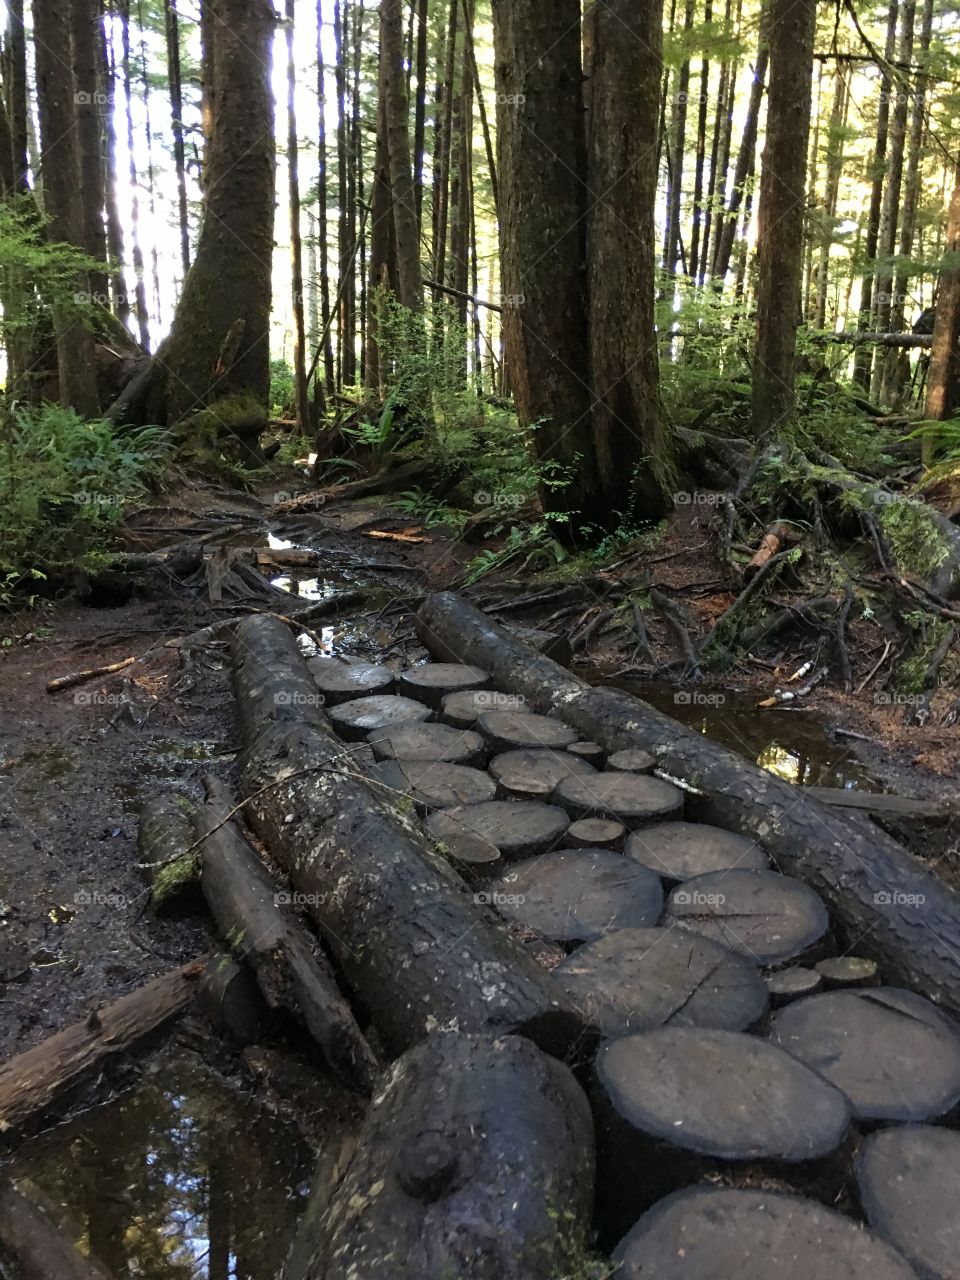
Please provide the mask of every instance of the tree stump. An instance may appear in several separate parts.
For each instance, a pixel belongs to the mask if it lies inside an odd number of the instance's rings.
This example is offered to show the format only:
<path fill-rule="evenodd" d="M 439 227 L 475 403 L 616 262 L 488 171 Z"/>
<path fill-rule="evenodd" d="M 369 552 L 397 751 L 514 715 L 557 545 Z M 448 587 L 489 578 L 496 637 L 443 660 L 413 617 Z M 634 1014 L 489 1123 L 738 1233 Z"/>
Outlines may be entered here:
<path fill-rule="evenodd" d="M 553 971 L 558 981 L 573 995 L 604 1038 L 612 1039 L 665 1026 L 702 1027 L 742 1032 L 762 1019 L 768 1008 L 767 989 L 757 970 L 748 960 L 707 939 L 674 927 L 662 928 L 620 929 L 576 950 Z"/>
<path fill-rule="evenodd" d="M 439 717 L 442 722 L 461 729 L 474 729 L 480 716 L 499 707 L 515 706 L 523 701 L 514 696 L 483 689 L 447 693 L 442 700 Z"/>
<path fill-rule="evenodd" d="M 746 956 L 759 965 L 773 966 L 786 963 L 809 951 L 827 932 L 829 921 L 825 907 L 817 895 L 800 882 L 771 871 L 733 870 L 702 875 L 683 883 L 671 893 L 667 907 L 668 915 L 686 928 L 699 932 Z"/>
<path fill-rule="evenodd" d="M 628 748 L 613 753 L 608 757 L 607 765 L 609 769 L 619 772 L 631 772 L 643 774 L 651 774 L 657 764 L 653 754 L 641 748 Z"/>
<path fill-rule="evenodd" d="M 327 656 L 319 656 L 307 660 L 307 664 L 328 708 L 362 697 L 392 694 L 395 682 L 393 672 L 386 666 L 360 661 L 353 661 Z"/>
<path fill-rule="evenodd" d="M 725 1030 L 671 1027 L 633 1035 L 601 1045 L 595 1066 L 598 1161 L 598 1217 L 603 1231 L 617 1240 L 658 1199 L 711 1173 L 736 1171 L 796 1178 L 806 1184 L 829 1181 L 831 1171 L 838 1172 L 834 1158 L 850 1131 L 851 1111 L 845 1095 L 799 1061 L 759 1038 Z"/>
<path fill-rule="evenodd" d="M 917 1274 L 893 1248 L 860 1225 L 814 1201 L 762 1191 L 723 1189 L 694 1189 L 676 1193 L 654 1206 L 640 1219 L 614 1252 L 614 1260 L 620 1264 L 616 1280 L 715 1280 L 727 1276 L 739 1280 L 917 1280 Z"/>
<path fill-rule="evenodd" d="M 857 1184 L 864 1214 L 870 1226 L 905 1255 L 923 1276 L 938 1280 L 955 1280 L 960 1252 L 960 1218 L 957 1213 L 957 1188 L 960 1183 L 960 1134 L 940 1127 L 917 1126 L 884 1130 L 867 1138 L 860 1151 L 856 1167 Z"/>
<path fill-rule="evenodd" d="M 755 841 L 722 829 L 703 824 L 684 822 L 666 822 L 652 825 L 628 837 L 625 848 L 627 855 L 636 861 L 655 870 L 666 882 L 679 883 L 714 871 L 766 869 L 768 863 L 766 854 Z"/>
<path fill-rule="evenodd" d="M 484 764 L 484 740 L 476 733 L 469 730 L 457 730 L 445 725 L 410 723 L 393 728 L 384 728 L 370 732 L 368 740 L 378 761 L 397 760 L 406 762 L 447 763 L 470 767 Z"/>
<path fill-rule="evenodd" d="M 363 741 L 371 732 L 393 728 L 406 723 L 429 720 L 431 713 L 430 709 L 421 703 L 398 695 L 372 695 L 341 703 L 329 711 L 330 722 L 339 735 L 346 740 L 356 742 Z"/>
<path fill-rule="evenodd" d="M 489 743 L 491 754 L 510 752 L 516 750 L 565 749 L 578 740 L 579 734 L 563 721 L 552 717 L 513 711 L 488 711 L 479 717 L 476 727 Z"/>
<path fill-rule="evenodd" d="M 507 797 L 528 798 L 544 798 L 552 795 L 558 783 L 569 775 L 593 776 L 596 772 L 591 765 L 564 751 L 538 750 L 519 750 L 504 753 L 493 758 L 489 766 L 489 772 L 497 783 L 501 794 Z"/>
<path fill-rule="evenodd" d="M 955 1025 L 923 998 L 900 988 L 881 987 L 869 991 L 823 993 L 791 1005 L 775 1014 L 770 1040 L 822 1074 L 849 1097 L 857 1120 L 925 1123 L 950 1114 L 960 1101 L 960 1036 Z"/>
<path fill-rule="evenodd" d="M 828 990 L 876 986 L 879 981 L 879 972 L 877 963 L 864 957 L 849 956 L 828 957 L 814 966 Z"/>
<path fill-rule="evenodd" d="M 793 966 L 766 975 L 765 980 L 769 993 L 772 1006 L 777 1008 L 821 991 L 823 984 L 822 976 L 813 969 L 800 966 Z"/>
<path fill-rule="evenodd" d="M 418 761 L 405 758 L 401 760 L 384 760 L 376 765 L 372 777 L 392 791 L 408 796 L 420 814 L 467 804 L 474 804 L 495 799 L 496 786 L 487 774 L 478 769 L 439 761 Z"/>
<path fill-rule="evenodd" d="M 564 810 L 535 801 L 491 801 L 479 804 L 460 806 L 435 813 L 427 820 L 427 828 L 437 841 L 445 843 L 447 837 L 465 833 L 482 839 L 494 845 L 506 860 L 515 860 L 536 856 L 556 846 L 566 831 L 568 823 Z"/>
<path fill-rule="evenodd" d="M 575 947 L 618 929 L 642 929 L 656 925 L 662 911 L 664 897 L 658 876 L 616 854 L 603 849 L 565 850 L 532 859 L 509 869 L 491 888 L 497 908 L 504 916 L 522 923 L 548 940 Z"/>
<path fill-rule="evenodd" d="M 573 742 L 567 749 L 569 753 L 599 769 L 603 768 L 606 762 L 606 751 L 600 744 L 588 741 Z"/>
<path fill-rule="evenodd" d="M 440 709 L 445 696 L 457 692 L 482 689 L 489 684 L 489 674 L 477 667 L 465 664 L 447 663 L 426 663 L 408 669 L 401 674 L 399 680 L 399 690 L 401 694 L 417 700 L 436 710 Z"/>
<path fill-rule="evenodd" d="M 635 773 L 605 771 L 592 776 L 572 774 L 560 780 L 554 794 L 555 802 L 562 805 L 574 819 L 602 816 L 618 820 L 632 830 L 683 816 L 684 794 L 671 784 L 659 779 Z"/>
<path fill-rule="evenodd" d="M 622 850 L 626 834 L 626 829 L 623 824 L 611 819 L 601 818 L 585 818 L 571 824 L 567 834 L 567 843 L 570 848 L 597 848 Z"/>

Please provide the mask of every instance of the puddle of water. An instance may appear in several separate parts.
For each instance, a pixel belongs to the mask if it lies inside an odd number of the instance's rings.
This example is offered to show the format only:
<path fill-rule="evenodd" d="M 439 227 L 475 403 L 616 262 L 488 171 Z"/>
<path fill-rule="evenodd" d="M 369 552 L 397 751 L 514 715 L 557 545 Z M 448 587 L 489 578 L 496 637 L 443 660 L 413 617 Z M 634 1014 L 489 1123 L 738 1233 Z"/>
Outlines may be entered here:
<path fill-rule="evenodd" d="M 304 578 L 297 578 L 291 575 L 283 575 L 270 579 L 272 585 L 304 600 L 315 602 L 331 598 L 341 590 L 342 585 L 330 579 Z"/>
<path fill-rule="evenodd" d="M 12 1172 L 25 1195 L 35 1187 L 81 1249 L 97 1253 L 113 1276 L 163 1280 L 276 1280 L 302 1210 L 314 1161 L 298 1131 L 284 1118 L 265 1114 L 192 1065 L 175 1059 L 165 1062 L 132 1092 L 46 1135 L 21 1153 Z"/>
<path fill-rule="evenodd" d="M 190 741 L 162 738 L 151 739 L 147 747 L 147 755 L 171 759 L 189 761 L 206 761 L 224 756 L 223 747 L 219 742 L 207 741 Z"/>
<path fill-rule="evenodd" d="M 883 789 L 852 753 L 850 744 L 833 739 L 824 720 L 817 713 L 756 709 L 756 695 L 703 686 L 681 691 L 672 686 L 640 680 L 607 683 L 633 694 L 678 721 L 759 764 L 763 768 L 796 785 L 876 791 Z"/>

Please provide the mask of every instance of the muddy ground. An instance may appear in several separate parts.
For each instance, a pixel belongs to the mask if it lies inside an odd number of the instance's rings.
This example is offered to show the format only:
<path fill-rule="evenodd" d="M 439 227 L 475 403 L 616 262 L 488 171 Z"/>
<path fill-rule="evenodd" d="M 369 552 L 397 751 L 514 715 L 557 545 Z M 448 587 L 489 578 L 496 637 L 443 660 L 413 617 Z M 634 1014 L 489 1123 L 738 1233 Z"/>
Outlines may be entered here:
<path fill-rule="evenodd" d="M 130 584 L 100 588 L 80 602 L 75 594 L 2 619 L 0 654 L 0 1061 L 205 949 L 211 941 L 202 916 L 160 921 L 151 914 L 135 862 L 138 812 L 151 793 L 171 787 L 198 796 L 204 771 L 231 776 L 237 740 L 225 647 L 209 649 L 185 667 L 168 642 L 231 612 L 211 603 L 200 585 L 188 591 L 156 574 Z M 320 569 L 270 574 L 314 599 L 357 584 L 376 588 L 369 611 L 322 628 L 323 647 L 404 663 L 423 655 L 413 633 L 412 610 L 424 592 L 457 584 L 464 564 L 478 552 L 437 529 L 424 530 L 376 500 L 331 502 L 276 520 L 269 505 L 299 478 L 272 476 L 257 499 L 208 488 L 180 487 L 131 520 L 130 547 L 147 549 L 198 535 L 207 543 L 266 547 L 269 536 L 322 552 Z M 811 642 L 800 635 L 774 653 L 731 672 L 720 686 L 660 683 L 636 688 L 663 708 L 796 780 L 933 797 L 955 792 L 960 760 L 957 728 L 937 723 L 956 691 L 944 693 L 925 724 L 907 723 L 909 709 L 880 701 L 871 683 L 858 696 L 824 683 L 796 710 L 756 711 L 756 703 L 813 655 Z M 583 605 L 553 626 L 572 634 L 582 630 L 599 604 L 604 572 L 631 581 L 645 573 L 696 617 L 718 616 L 734 596 L 712 553 L 709 513 L 687 508 L 680 511 L 655 549 L 623 554 L 611 570 L 565 576 L 583 584 Z M 600 629 L 576 660 L 576 670 L 630 684 L 633 645 Z M 958 859 L 954 832 L 943 827 L 920 835 L 914 848 L 953 881 Z M 137 662 L 123 672 L 55 695 L 45 692 L 50 679 L 130 658 Z M 876 628 L 856 626 L 851 647 L 858 684 L 884 650 Z M 543 582 L 512 582 L 509 569 L 498 578 L 484 578 L 470 593 L 481 602 L 530 593 Z M 557 611 L 545 604 L 509 614 L 510 620 L 537 626 Z M 653 618 L 649 630 L 658 657 L 671 657 L 670 631 Z M 400 534 L 401 542 L 368 536 L 373 532 Z"/>

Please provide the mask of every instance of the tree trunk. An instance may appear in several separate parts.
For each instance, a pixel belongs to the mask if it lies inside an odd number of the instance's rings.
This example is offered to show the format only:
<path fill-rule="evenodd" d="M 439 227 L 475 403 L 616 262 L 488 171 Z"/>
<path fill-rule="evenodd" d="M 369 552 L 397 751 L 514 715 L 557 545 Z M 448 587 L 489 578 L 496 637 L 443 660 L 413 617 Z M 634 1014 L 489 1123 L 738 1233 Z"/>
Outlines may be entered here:
<path fill-rule="evenodd" d="M 592 419 L 599 480 L 610 509 L 607 528 L 621 519 L 646 522 L 658 520 L 670 505 L 664 489 L 671 470 L 671 446 L 659 412 L 659 381 L 654 311 L 654 210 L 656 197 L 655 128 L 661 68 L 662 0 L 613 0 L 593 7 L 590 16 L 592 55 L 588 190 L 599 195 L 588 224 L 589 307 L 594 403 Z"/>
<path fill-rule="evenodd" d="M 110 286 L 113 311 L 124 326 L 128 328 L 131 313 L 124 268 L 124 248 L 123 231 L 119 208 L 117 156 L 117 141 L 115 111 L 117 77 L 113 46 L 107 46 L 105 22 L 110 0 L 100 0 L 100 18 L 97 53 L 100 65 L 100 82 L 110 105 L 105 116 L 105 190 L 107 251 L 112 264 L 110 274 Z"/>
<path fill-rule="evenodd" d="M 417 24 L 416 31 L 416 56 L 417 90 L 415 105 L 415 115 L 413 153 L 415 201 L 418 226 L 422 234 L 423 213 L 424 171 L 426 124 L 426 107 L 429 37 L 428 23 L 429 9 L 429 0 L 415 0 Z"/>
<path fill-rule="evenodd" d="M 214 95 L 217 106 L 209 148 L 203 222 L 195 255 L 179 303 L 171 333 L 158 352 L 154 363 L 155 381 L 148 420 L 178 423 L 192 412 L 230 395 L 249 395 L 265 416 L 269 390 L 269 339 L 275 186 L 273 103 L 269 74 L 274 17 L 270 0 L 204 0 L 213 13 L 209 26 L 213 39 Z"/>
<path fill-rule="evenodd" d="M 48 234 L 52 240 L 86 247 L 74 80 L 71 69 L 69 9 L 65 5 L 37 4 L 34 14 L 34 38 L 45 207 L 49 220 Z M 91 418 L 99 413 L 93 336 L 75 307 L 60 304 L 54 312 L 60 402 Z M 75 282 L 78 292 L 88 297 L 91 285 L 85 272 Z"/>
<path fill-rule="evenodd" d="M 706 138 L 708 107 L 710 62 L 705 55 L 700 61 L 699 98 L 696 141 L 691 241 L 687 269 L 692 283 L 697 281 L 703 214 L 703 194 L 706 157 Z M 706 25 L 711 26 L 713 17 L 712 0 L 706 0 L 704 18 Z"/>
<path fill-rule="evenodd" d="M 949 212 L 944 254 L 953 255 L 954 260 L 946 264 L 939 281 L 939 292 L 929 372 L 925 416 L 934 422 L 951 418 L 960 406 L 960 262 L 960 170 L 958 170 Z M 935 437 L 928 436 L 924 443 L 925 461 L 932 461 L 936 445 Z"/>
<path fill-rule="evenodd" d="M 103 118 L 112 105 L 105 100 L 98 82 L 96 48 L 100 37 L 99 26 L 100 20 L 97 0 L 72 0 L 72 40 L 75 95 L 78 124 L 77 136 L 81 178 L 81 196 L 83 215 L 83 246 L 91 257 L 100 263 L 106 264 L 106 240 L 103 217 L 104 197 L 102 159 L 102 130 Z M 101 270 L 91 271 L 90 280 L 91 291 L 99 305 L 108 305 L 108 282 L 105 266 Z"/>
<path fill-rule="evenodd" d="M 772 0 L 770 34 L 770 85 L 758 215 L 757 337 L 752 382 L 753 433 L 761 439 L 779 430 L 793 412 L 796 335 L 799 315 L 805 204 L 806 157 L 811 105 L 813 48 L 816 22 L 816 0 Z"/>
<path fill-rule="evenodd" d="M 398 290 L 400 302 L 413 312 L 421 311 L 423 290 L 413 174 L 411 164 L 408 119 L 408 109 L 403 62 L 403 10 L 401 0 L 382 0 L 380 11 L 381 31 L 381 56 L 386 64 L 386 121 L 397 257 Z"/>
<path fill-rule="evenodd" d="M 335 388 L 335 363 L 332 339 L 331 302 L 329 274 L 328 207 L 328 161 L 326 111 L 326 73 L 323 48 L 323 0 L 317 0 L 318 128 L 318 197 L 317 232 L 319 255 L 321 319 L 324 379 L 327 394 L 332 395 Z"/>
<path fill-rule="evenodd" d="M 398 282 L 397 277 L 396 242 L 391 183 L 387 129 L 386 60 L 381 56 L 379 66 L 379 85 L 376 147 L 372 191 L 368 294 L 370 298 L 371 314 L 368 320 L 365 365 L 365 386 L 379 394 L 387 372 L 382 366 L 379 342 L 379 312 L 382 295 L 377 291 L 384 289 L 396 295 Z"/>
<path fill-rule="evenodd" d="M 839 66 L 836 73 L 827 144 L 826 179 L 820 252 L 816 278 L 816 307 L 814 323 L 816 329 L 824 329 L 826 325 L 826 308 L 829 278 L 830 253 L 835 228 L 838 196 L 843 160 L 843 131 L 846 125 L 848 101 L 847 83 Z"/>
<path fill-rule="evenodd" d="M 664 245 L 664 268 L 668 276 L 675 276 L 678 254 L 681 250 L 681 229 L 680 222 L 686 131 L 687 106 L 690 78 L 690 61 L 686 57 L 680 68 L 672 101 L 671 137 L 668 147 L 668 157 L 667 220 Z M 687 0 L 684 19 L 683 36 L 688 38 L 692 28 L 695 10 L 695 0 Z"/>
<path fill-rule="evenodd" d="M 164 0 L 165 29 L 167 50 L 167 60 L 175 166 L 177 181 L 179 224 L 182 269 L 184 280 L 190 268 L 190 252 L 183 119 L 179 25 L 176 0 Z"/>
<path fill-rule="evenodd" d="M 128 173 L 131 196 L 130 213 L 131 235 L 131 256 L 134 273 L 135 312 L 140 343 L 146 351 L 149 347 L 149 319 L 144 280 L 144 262 L 139 236 L 139 189 L 137 155 L 135 144 L 132 108 L 131 38 L 130 29 L 131 19 L 130 0 L 117 0 L 122 29 L 122 70 L 124 86 L 127 149 L 128 153 Z"/>
<path fill-rule="evenodd" d="M 286 0 L 285 13 L 287 60 L 287 155 L 291 269 L 291 301 L 294 324 L 294 341 L 293 360 L 297 423 L 301 434 L 307 434 L 310 428 L 311 416 L 306 371 L 306 350 L 302 239 L 301 232 L 301 205 L 298 164 L 299 146 L 296 111 L 295 0 Z"/>
<path fill-rule="evenodd" d="M 585 154 L 581 86 L 580 0 L 493 0 L 497 78 L 499 164 L 501 208 L 501 265 L 504 337 L 510 380 L 522 429 L 538 424 L 532 442 L 540 465 L 561 472 L 571 483 L 562 490 L 542 489 L 544 510 L 568 512 L 575 520 L 603 528 L 610 517 L 610 504 L 602 499 L 594 457 L 589 386 L 587 303 L 584 286 Z"/>

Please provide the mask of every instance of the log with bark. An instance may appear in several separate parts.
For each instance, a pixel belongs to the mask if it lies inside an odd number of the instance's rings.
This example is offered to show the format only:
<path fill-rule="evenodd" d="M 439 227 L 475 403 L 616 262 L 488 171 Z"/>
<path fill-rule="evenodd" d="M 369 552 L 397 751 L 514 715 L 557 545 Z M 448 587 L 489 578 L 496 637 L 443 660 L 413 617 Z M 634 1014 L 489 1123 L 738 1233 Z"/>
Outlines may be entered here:
<path fill-rule="evenodd" d="M 158 978 L 100 1010 L 91 1012 L 88 1018 L 51 1037 L 0 1066 L 0 1134 L 5 1142 L 17 1138 L 33 1123 L 69 1099 L 93 1075 L 104 1070 L 124 1054 L 137 1049 L 181 1015 L 192 1001 L 195 984 L 203 972 L 205 957 Z"/>
<path fill-rule="evenodd" d="M 350 1087 L 369 1097 L 379 1074 L 379 1066 L 338 986 L 331 966 L 315 941 L 284 904 L 291 896 L 279 891 L 263 863 L 230 817 L 236 807 L 229 789 L 215 777 L 205 777 L 206 803 L 197 809 L 194 822 L 202 856 L 201 886 L 220 935 L 229 943 L 234 954 L 252 969 L 269 1007 L 285 1010 L 303 1022 L 321 1049 L 330 1068 Z"/>
<path fill-rule="evenodd" d="M 447 1026 L 478 1033 L 524 1032 L 546 1049 L 564 1056 L 582 1036 L 585 1024 L 577 1008 L 492 914 L 474 901 L 464 882 L 426 839 L 420 827 L 383 802 L 354 764 L 350 749 L 334 739 L 316 699 L 313 680 L 291 632 L 273 618 L 249 618 L 238 627 L 233 650 L 240 725 L 245 746 L 242 776 L 249 818 L 271 853 L 303 895 L 351 993 L 363 1003 L 388 1049 L 401 1053 L 433 1030 Z"/>
<path fill-rule="evenodd" d="M 571 1071 L 523 1039 L 446 1034 L 432 1037 L 403 1056 L 394 1066 L 387 1083 L 370 1108 L 344 1176 L 307 1247 L 293 1250 L 297 1261 L 286 1269 L 285 1280 L 462 1280 L 549 1280 L 568 1271 L 571 1259 L 583 1252 L 593 1199 L 593 1130 L 587 1101 Z"/>
<path fill-rule="evenodd" d="M 110 1274 L 100 1260 L 82 1253 L 66 1232 L 57 1226 L 45 1209 L 8 1183 L 0 1189 L 0 1262 L 6 1257 L 14 1259 L 16 1280 L 110 1280 Z M 0 1274 L 7 1275 L 6 1269 L 0 1264 Z"/>
<path fill-rule="evenodd" d="M 782 871 L 805 880 L 827 902 L 836 929 L 879 963 L 888 978 L 924 992 L 955 1014 L 960 1014 L 960 902 L 953 892 L 882 831 L 865 831 L 786 782 L 624 692 L 593 688 L 522 644 L 458 596 L 445 592 L 431 597 L 420 611 L 418 630 L 424 644 L 442 660 L 471 662 L 491 672 L 494 686 L 524 695 L 533 709 L 563 715 L 586 736 L 612 751 L 639 746 L 655 754 L 661 774 L 685 781 L 692 816 L 757 840 L 771 854 Z"/>

